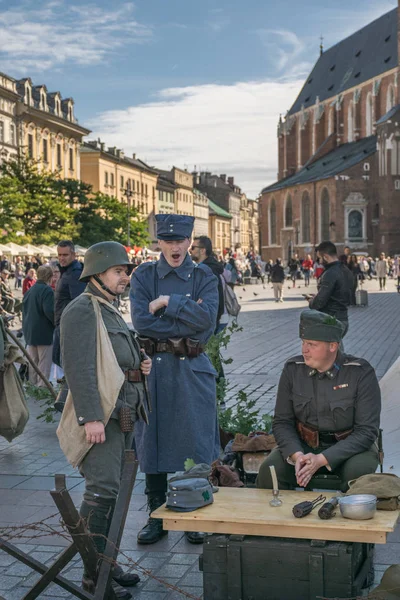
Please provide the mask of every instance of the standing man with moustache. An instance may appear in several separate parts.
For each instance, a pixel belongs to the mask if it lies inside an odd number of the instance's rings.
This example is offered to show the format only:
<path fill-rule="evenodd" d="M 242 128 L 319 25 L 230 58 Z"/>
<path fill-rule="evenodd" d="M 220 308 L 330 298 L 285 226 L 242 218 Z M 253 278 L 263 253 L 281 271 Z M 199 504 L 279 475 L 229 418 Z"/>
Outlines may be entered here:
<path fill-rule="evenodd" d="M 158 262 L 144 263 L 135 270 L 131 280 L 131 299 L 132 321 L 146 354 L 153 358 L 153 369 L 148 381 L 152 403 L 148 426 L 138 423 L 135 432 L 135 440 L 141 471 L 146 474 L 146 491 L 150 513 L 165 502 L 167 487 L 167 474 L 183 470 L 185 460 L 190 457 L 196 463 L 210 463 L 219 456 L 219 435 L 216 406 L 216 372 L 204 351 L 205 345 L 215 330 L 219 303 L 218 281 L 209 268 L 201 263 L 195 264 L 188 253 L 191 242 L 194 217 L 171 214 L 156 215 L 158 242 L 162 252 Z M 138 544 L 153 544 L 168 533 L 163 530 L 162 521 L 150 517 L 146 525 L 138 534 Z M 190 543 L 201 543 L 205 535 L 199 532 L 186 532 L 186 537 Z"/>

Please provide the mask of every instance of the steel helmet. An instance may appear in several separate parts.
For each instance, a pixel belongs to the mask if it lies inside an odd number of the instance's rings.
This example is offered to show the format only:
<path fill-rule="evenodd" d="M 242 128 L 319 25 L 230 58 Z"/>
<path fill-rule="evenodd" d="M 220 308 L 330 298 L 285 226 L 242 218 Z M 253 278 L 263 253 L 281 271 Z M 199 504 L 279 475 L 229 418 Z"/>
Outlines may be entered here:
<path fill-rule="evenodd" d="M 89 281 L 90 277 L 104 272 L 111 267 L 121 265 L 126 265 L 128 268 L 128 274 L 131 274 L 133 267 L 132 263 L 130 263 L 125 247 L 120 243 L 112 241 L 108 241 L 104 242 L 100 242 L 93 245 L 87 250 L 84 260 L 84 267 L 79 280 L 85 281 Z"/>

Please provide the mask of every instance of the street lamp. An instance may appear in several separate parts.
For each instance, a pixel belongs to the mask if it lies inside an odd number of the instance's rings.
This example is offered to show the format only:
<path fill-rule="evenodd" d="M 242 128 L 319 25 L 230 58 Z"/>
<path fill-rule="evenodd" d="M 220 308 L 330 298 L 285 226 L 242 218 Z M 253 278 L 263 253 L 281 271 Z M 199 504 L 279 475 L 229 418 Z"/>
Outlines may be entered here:
<path fill-rule="evenodd" d="M 131 189 L 127 186 L 124 192 L 127 202 L 127 246 L 130 247 L 130 218 L 131 200 L 133 193 Z"/>

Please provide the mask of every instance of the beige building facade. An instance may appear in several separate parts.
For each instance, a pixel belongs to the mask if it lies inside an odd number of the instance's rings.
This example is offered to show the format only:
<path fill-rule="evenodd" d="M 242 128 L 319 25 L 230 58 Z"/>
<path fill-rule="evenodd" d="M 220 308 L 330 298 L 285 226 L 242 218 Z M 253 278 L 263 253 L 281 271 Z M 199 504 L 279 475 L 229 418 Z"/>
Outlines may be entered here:
<path fill-rule="evenodd" d="M 187 215 L 194 216 L 193 186 L 193 175 L 185 170 L 180 169 L 174 166 L 170 171 L 158 170 L 159 175 L 175 184 L 174 209 L 175 214 Z"/>
<path fill-rule="evenodd" d="M 197 189 L 195 187 L 193 191 L 194 205 L 194 215 L 195 219 L 194 224 L 194 236 L 209 236 L 209 210 L 208 197 Z"/>
<path fill-rule="evenodd" d="M 141 218 L 148 221 L 149 233 L 153 243 L 155 239 L 155 220 L 154 216 L 158 211 L 158 198 L 157 185 L 158 173 L 133 154 L 131 158 L 125 155 L 123 151 L 114 147 L 107 148 L 103 142 L 99 140 L 85 142 L 81 149 L 81 179 L 85 182 L 91 184 L 94 192 L 100 192 L 115 197 L 123 203 L 129 202 L 131 207 L 137 210 Z"/>
<path fill-rule="evenodd" d="M 223 255 L 223 250 L 231 247 L 231 224 L 232 216 L 226 211 L 209 199 L 209 236 L 212 241 L 214 252 L 218 255 Z"/>
<path fill-rule="evenodd" d="M 0 73 L 0 165 L 3 160 L 7 160 L 16 155 L 18 150 L 17 131 L 17 106 L 19 98 L 16 87 L 16 81 L 4 73 Z"/>
<path fill-rule="evenodd" d="M 88 135 L 91 131 L 78 124 L 74 114 L 74 102 L 72 98 L 62 98 L 59 92 L 48 92 L 45 85 L 34 86 L 30 78 L 26 78 L 16 81 L 16 90 L 19 97 L 16 114 L 17 130 L 17 146 L 24 150 L 29 157 L 38 162 L 39 168 L 59 173 L 62 178 L 80 179 L 80 147 L 84 136 Z"/>

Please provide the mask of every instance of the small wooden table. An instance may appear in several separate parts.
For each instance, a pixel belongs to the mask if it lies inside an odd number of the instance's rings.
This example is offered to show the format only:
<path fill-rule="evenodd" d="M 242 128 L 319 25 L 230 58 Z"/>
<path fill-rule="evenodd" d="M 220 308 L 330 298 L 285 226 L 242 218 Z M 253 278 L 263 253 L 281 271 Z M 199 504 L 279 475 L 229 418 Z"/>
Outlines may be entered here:
<path fill-rule="evenodd" d="M 271 490 L 264 490 L 249 488 L 221 488 L 214 496 L 214 503 L 192 512 L 175 512 L 162 506 L 152 513 L 153 517 L 163 519 L 163 525 L 165 530 L 192 531 L 200 531 L 210 533 L 218 533 L 308 539 L 332 541 L 357 542 L 384 544 L 388 533 L 393 532 L 396 526 L 399 511 L 376 511 L 374 519 L 361 521 L 346 519 L 341 516 L 339 506 L 332 520 L 320 520 L 317 508 L 309 515 L 300 519 L 294 517 L 292 513 L 293 506 L 301 501 L 314 500 L 319 494 L 314 492 L 282 491 L 281 496 L 283 503 L 281 507 L 271 507 L 269 502 L 272 497 Z M 329 499 L 337 494 L 328 492 L 323 494 Z"/>

